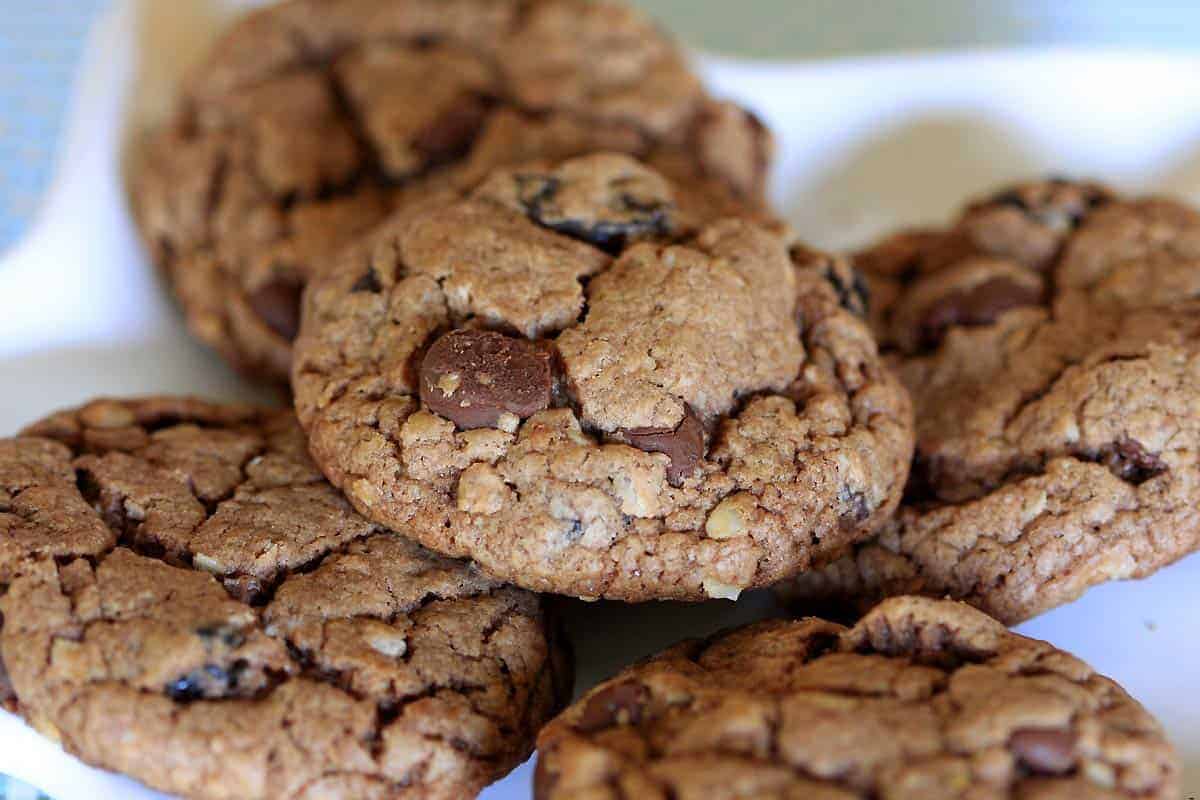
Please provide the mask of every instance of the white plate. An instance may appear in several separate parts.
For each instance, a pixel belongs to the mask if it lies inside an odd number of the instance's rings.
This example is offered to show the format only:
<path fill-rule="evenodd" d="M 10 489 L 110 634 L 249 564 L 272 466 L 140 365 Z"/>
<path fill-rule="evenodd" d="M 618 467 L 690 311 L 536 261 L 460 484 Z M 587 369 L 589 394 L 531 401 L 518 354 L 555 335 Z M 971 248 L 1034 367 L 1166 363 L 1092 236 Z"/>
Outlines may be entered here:
<path fill-rule="evenodd" d="M 883 59 L 766 65 L 707 58 L 701 63 L 717 89 L 760 110 L 781 139 L 775 195 L 806 238 L 823 247 L 852 246 L 899 223 L 941 221 L 968 195 L 1009 180 L 1051 172 L 1097 176 L 1126 189 L 1193 194 L 1200 188 L 1200 93 L 1194 89 L 1200 57 L 1128 52 L 1042 51 L 909 56 Z M 55 183 L 33 231 L 0 265 L 0 434 L 7 434 L 51 410 L 100 394 L 187 392 L 225 399 L 267 399 L 189 337 L 136 243 L 123 196 L 119 152 L 130 131 L 162 113 L 178 72 L 202 50 L 235 0 L 125 0 L 101 20 L 89 44 Z M 1200 795 L 1200 627 L 1192 609 L 1200 604 L 1200 558 L 1191 558 L 1143 582 L 1108 585 L 1019 629 L 1075 653 L 1123 684 L 1163 721 L 1186 761 L 1185 796 Z M 581 688 L 681 636 L 700 634 L 763 614 L 769 602 L 758 594 L 735 604 L 574 607 L 573 615 L 579 647 Z M 0 770 L 41 786 L 60 800 L 158 797 L 130 781 L 85 767 L 8 715 L 0 714 Z M 485 793 L 486 800 L 515 800 L 529 796 L 530 764 Z"/>

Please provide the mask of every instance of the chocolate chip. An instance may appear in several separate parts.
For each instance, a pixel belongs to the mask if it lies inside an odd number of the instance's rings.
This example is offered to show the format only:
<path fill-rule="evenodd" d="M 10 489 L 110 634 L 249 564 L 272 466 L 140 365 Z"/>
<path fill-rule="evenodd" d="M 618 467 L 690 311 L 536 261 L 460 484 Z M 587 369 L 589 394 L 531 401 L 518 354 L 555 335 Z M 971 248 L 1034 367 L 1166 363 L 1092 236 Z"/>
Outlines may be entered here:
<path fill-rule="evenodd" d="M 1014 731 L 1009 740 L 1009 747 L 1022 766 L 1034 773 L 1046 775 L 1060 775 L 1071 771 L 1075 764 L 1075 748 L 1076 738 L 1073 732 L 1067 731 L 1044 729 L 1027 728 Z"/>
<path fill-rule="evenodd" d="M 947 329 L 953 326 L 975 326 L 991 324 L 1004 312 L 1019 307 L 1040 305 L 1043 301 L 1041 288 L 1021 284 L 1005 277 L 996 277 L 968 289 L 954 291 L 944 296 L 926 312 L 920 324 L 922 343 L 928 347 L 935 347 L 939 344 Z"/>
<path fill-rule="evenodd" d="M 226 624 L 218 623 L 197 627 L 196 634 L 201 638 L 213 642 L 219 641 L 227 647 L 236 649 L 245 643 L 245 636 L 241 630 Z"/>
<path fill-rule="evenodd" d="M 861 317 L 866 317 L 869 312 L 870 294 L 869 288 L 863 275 L 848 262 L 830 258 L 821 266 L 821 274 L 833 287 L 837 294 L 841 307 Z"/>
<path fill-rule="evenodd" d="M 296 280 L 278 279 L 263 286 L 248 297 L 249 305 L 268 327 L 281 337 L 289 341 L 294 340 L 299 330 L 302 287 Z"/>
<path fill-rule="evenodd" d="M 536 343 L 490 331 L 456 330 L 442 336 L 430 347 L 421 364 L 420 397 L 429 410 L 451 420 L 461 429 L 496 427 L 505 413 L 524 419 L 550 406 L 553 383 L 550 351 Z"/>
<path fill-rule="evenodd" d="M 911 466 L 909 477 L 904 489 L 903 500 L 905 504 L 920 508 L 926 507 L 937 499 L 937 474 L 934 465 L 937 463 L 918 452 L 914 456 Z"/>
<path fill-rule="evenodd" d="M 690 407 L 685 404 L 685 413 L 677 428 L 637 428 L 621 430 L 617 434 L 618 439 L 643 451 L 666 454 L 671 460 L 666 475 L 672 486 L 680 486 L 693 472 L 702 459 L 705 451 L 703 425 Z"/>
<path fill-rule="evenodd" d="M 839 516 L 839 528 L 844 531 L 854 529 L 858 527 L 869 518 L 871 511 L 865 495 L 861 492 L 855 491 L 848 496 L 845 501 L 849 508 Z"/>
<path fill-rule="evenodd" d="M 248 665 L 244 660 L 237 660 L 228 670 L 217 665 L 209 664 L 186 675 L 170 682 L 164 688 L 164 692 L 173 700 L 186 703 L 203 698 L 221 697 L 236 691 L 240 677 Z"/>
<path fill-rule="evenodd" d="M 1015 208 L 1024 211 L 1028 211 L 1031 207 L 1021 192 L 1016 189 L 1009 189 L 993 195 L 987 202 L 992 205 L 1007 206 Z"/>
<path fill-rule="evenodd" d="M 1158 454 L 1147 452 L 1141 443 L 1127 437 L 1124 437 L 1100 452 L 1100 463 L 1104 464 L 1115 475 L 1123 481 L 1139 485 L 1165 472 L 1169 468 Z"/>
<path fill-rule="evenodd" d="M 351 293 L 362 293 L 366 292 L 373 293 L 377 293 L 381 292 L 383 288 L 374 270 L 369 268 L 351 287 Z"/>
<path fill-rule="evenodd" d="M 805 648 L 803 653 L 804 663 L 810 663 L 829 653 L 838 651 L 841 641 L 841 637 L 833 633 L 817 633 L 808 637 L 804 644 Z"/>
<path fill-rule="evenodd" d="M 1064 233 L 1078 227 L 1088 213 L 1112 199 L 1111 193 L 1103 187 L 1086 183 L 1077 183 L 1061 177 L 1053 177 L 1043 182 L 1022 185 L 1005 190 L 974 206 L 973 211 L 985 210 L 990 206 L 1003 206 L 1018 209 L 1032 221 L 1055 232 Z"/>
<path fill-rule="evenodd" d="M 596 732 L 618 725 L 636 725 L 641 721 L 645 707 L 650 698 L 649 692 L 645 686 L 635 681 L 625 681 L 607 687 L 591 697 L 586 704 L 579 720 L 575 726 L 579 731 L 586 733 Z"/>
<path fill-rule="evenodd" d="M 173 700 L 180 702 L 188 702 L 198 699 L 204 695 L 200 685 L 199 676 L 193 674 L 178 679 L 167 684 L 164 689 L 165 693 Z"/>
<path fill-rule="evenodd" d="M 269 597 L 269 589 L 260 578 L 248 575 L 225 576 L 221 580 L 226 591 L 233 597 L 244 603 L 257 606 L 263 605 Z"/>
<path fill-rule="evenodd" d="M 588 202 L 576 203 L 564 199 L 564 182 L 553 175 L 522 174 L 517 176 L 519 200 L 526 214 L 537 223 L 551 230 L 589 243 L 611 254 L 618 254 L 630 241 L 649 236 L 664 236 L 671 230 L 671 212 L 674 206 L 665 198 L 638 194 L 636 183 L 616 178 L 606 185 L 606 196 L 602 199 L 587 197 Z"/>
<path fill-rule="evenodd" d="M 461 98 L 417 135 L 412 146 L 423 155 L 428 163 L 435 164 L 454 159 L 467 151 L 481 129 L 488 110 L 488 101 L 483 97 L 471 94 Z"/>

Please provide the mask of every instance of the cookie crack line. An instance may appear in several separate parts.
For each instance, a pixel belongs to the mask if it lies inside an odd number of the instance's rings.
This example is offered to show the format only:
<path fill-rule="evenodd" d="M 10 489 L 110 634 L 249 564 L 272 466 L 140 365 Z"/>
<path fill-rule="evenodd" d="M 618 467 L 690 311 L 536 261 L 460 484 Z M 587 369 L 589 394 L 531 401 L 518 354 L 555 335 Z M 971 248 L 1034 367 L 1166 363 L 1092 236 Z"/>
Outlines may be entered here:
<path fill-rule="evenodd" d="M 289 656 L 305 677 L 333 685 L 357 699 L 367 699 L 366 695 L 352 687 L 340 671 L 321 668 L 310 658 L 313 654 L 296 645 L 285 630 L 272 630 L 275 626 L 262 620 L 263 609 L 261 605 L 256 611 L 254 622 L 237 629 L 241 637 L 257 632 L 288 645 Z M 433 603 L 473 599 L 482 595 L 454 595 L 444 597 L 428 592 L 409 608 L 395 611 L 385 617 L 360 614 L 347 618 L 322 619 L 322 625 L 353 619 L 374 619 L 392 624 L 416 615 Z M 136 621 L 155 619 L 153 610 L 146 609 L 137 615 L 124 615 L 119 618 L 98 618 L 84 621 L 78 630 L 55 633 L 52 638 L 76 642 L 86 639 L 92 626 L 114 628 Z M 449 688 L 464 695 L 487 689 L 483 685 L 456 681 L 442 684 L 429 683 L 419 691 L 409 694 L 391 696 L 378 702 L 401 707 Z M 223 698 L 203 698 L 210 700 L 262 700 L 288 678 L 285 670 L 272 670 L 272 683 L 253 696 L 235 695 Z M 124 546 L 118 546 L 104 553 L 84 559 L 96 570 L 100 569 L 107 558 Z M 497 615 L 481 632 L 484 643 L 504 624 L 503 618 Z M 331 555 L 344 554 L 355 544 L 379 534 L 348 542 L 337 550 L 321 555 L 319 562 Z M 471 656 L 456 649 L 452 640 L 445 644 L 461 659 L 483 661 L 487 656 Z M 174 588 L 157 600 L 162 606 L 170 606 L 179 594 Z M 305 570 L 296 570 L 291 575 L 308 574 L 318 568 L 317 564 Z M 183 704 L 202 698 L 184 697 L 175 699 Z M 404 661 L 410 661 L 414 652 L 410 649 L 403 656 Z M 142 688 L 146 694 L 159 694 L 158 689 Z M 204 664 L 199 669 L 205 670 L 218 665 Z M 288 578 L 282 578 L 278 585 L 284 584 Z M 69 566 L 69 562 L 58 566 Z"/>
<path fill-rule="evenodd" d="M 131 184 L 138 226 L 182 304 L 193 332 L 250 376 L 287 378 L 299 291 L 325 260 L 388 215 L 478 179 L 493 167 L 549 156 L 612 150 L 650 157 L 725 199 L 762 208 L 771 136 L 750 113 L 711 98 L 673 42 L 643 14 L 618 3 L 553 0 L 532 4 L 475 2 L 435 11 L 423 0 L 406 0 L 390 12 L 308 0 L 292 0 L 250 13 L 228 31 L 187 83 L 179 112 L 147 139 Z M 643 208 L 638 195 L 630 194 L 627 209 Z M 196 203 L 201 185 L 208 202 Z M 604 222 L 585 233 L 608 230 Z"/>
<path fill-rule="evenodd" d="M 383 525 L 403 529 L 434 550 L 473 558 L 490 573 L 535 590 L 628 600 L 726 598 L 808 568 L 878 527 L 898 502 L 911 448 L 912 412 L 894 377 L 883 366 L 868 331 L 817 266 L 791 258 L 785 238 L 762 221 L 736 215 L 689 221 L 667 177 L 627 156 L 603 153 L 494 172 L 465 197 L 394 219 L 371 245 L 350 253 L 310 285 L 293 374 L 298 412 L 317 462 L 360 512 Z M 635 225 L 615 257 L 603 256 L 591 245 L 545 229 L 544 222 L 569 216 L 589 231 L 599 222 L 673 208 L 668 237 Z M 512 285 L 493 283 L 511 255 L 523 265 Z M 694 298 L 712 296 L 715 312 L 697 316 Z M 472 264 L 485 255 L 500 265 L 476 276 Z M 527 218 L 530 193 L 541 198 L 534 221 Z M 562 305 L 536 306 L 556 296 Z"/>
<path fill-rule="evenodd" d="M 1195 470 L 1192 444 L 1200 433 L 1189 409 L 1200 379 L 1196 372 L 1195 240 L 1200 214 L 1173 199 L 1128 199 L 1089 183 L 1036 182 L 1013 188 L 1024 204 L 1017 208 L 1001 196 L 971 204 L 947 230 L 901 232 L 856 257 L 872 285 L 872 327 L 913 398 L 917 414 L 916 452 L 900 515 L 871 542 L 855 542 L 841 559 L 787 583 L 780 592 L 798 604 L 813 601 L 855 613 L 880 596 L 915 591 L 964 599 L 1013 625 L 1078 597 L 1091 586 L 1107 581 L 1145 577 L 1200 547 L 1200 534 L 1185 499 Z M 966 295 L 997 280 L 1010 302 L 972 305 L 968 313 L 954 310 Z M 949 321 L 931 347 L 920 343 L 923 320 L 935 312 Z"/>
<path fill-rule="evenodd" d="M 246 504 L 255 502 L 255 495 L 244 496 L 239 493 L 245 484 L 230 486 L 223 499 L 207 502 L 196 493 L 193 483 L 190 478 L 184 482 L 196 501 L 205 507 L 207 517 L 196 522 L 177 547 L 170 551 L 163 542 L 140 536 L 142 520 L 130 528 L 125 504 L 132 499 L 127 496 L 116 498 L 122 509 L 119 529 L 114 528 L 115 539 L 112 547 L 103 552 L 89 555 L 87 559 L 95 568 L 119 546 L 143 556 L 169 564 L 212 574 L 230 595 L 253 606 L 261 607 L 269 604 L 278 588 L 292 576 L 307 574 L 319 568 L 324 560 L 378 534 L 378 529 L 370 529 L 350 539 L 330 539 L 327 547 L 315 553 L 307 560 L 276 572 L 266 580 L 248 571 L 212 569 L 212 558 L 193 549 L 189 543 L 201 528 L 220 512 L 222 505 L 231 502 Z M 311 487 L 320 478 L 271 485 L 270 490 Z M 92 490 L 81 476 L 85 470 L 76 469 L 77 481 L 82 496 L 86 499 Z M 255 555 L 254 561 L 260 560 L 277 544 L 262 542 Z M 266 446 L 254 453 L 242 465 L 243 474 L 246 465 L 266 452 Z M 93 505 L 99 504 L 99 496 L 95 496 Z"/>
<path fill-rule="evenodd" d="M 542 600 L 489 580 L 469 565 L 436 555 L 356 516 L 309 462 L 303 435 L 291 414 L 167 398 L 124 401 L 105 400 L 53 416 L 13 439 L 0 439 L 0 488 L 6 498 L 39 513 L 0 518 L 0 536 L 13 544 L 0 553 L 0 574 L 5 575 L 0 650 L 22 713 L 38 728 L 90 762 L 126 773 L 164 791 L 202 797 L 217 776 L 241 798 L 295 796 L 295 786 L 317 784 L 329 796 L 359 797 L 356 779 L 329 779 L 332 774 L 373 776 L 388 786 L 405 786 L 430 763 L 438 763 L 438 785 L 451 796 L 474 791 L 508 771 L 531 750 L 533 734 L 565 698 L 566 688 L 544 678 L 557 668 L 556 638 Z M 105 504 L 115 501 L 139 526 L 191 536 L 197 520 L 230 513 L 223 503 L 214 512 L 200 501 L 229 495 L 254 513 L 225 536 L 256 562 L 287 563 L 283 545 L 311 530 L 336 530 L 338 539 L 318 537 L 317 563 L 293 560 L 280 569 L 273 597 L 256 607 L 197 565 L 132 551 L 104 521 Z M 302 501 L 280 506 L 266 501 L 270 491 L 303 487 Z M 163 767 L 163 747 L 188 754 L 187 769 Z M 90 458 L 92 492 L 74 470 L 80 458 Z M 123 724 L 123 737 L 108 736 L 109 724 Z"/>
<path fill-rule="evenodd" d="M 746 795 L 872 797 L 904 790 L 903 796 L 922 797 L 973 791 L 1014 798 L 1036 788 L 1071 796 L 1173 797 L 1178 790 L 1179 762 L 1158 725 L 1131 697 L 1085 664 L 1047 644 L 1013 634 L 983 614 L 956 602 L 903 597 L 886 601 L 849 629 L 816 619 L 763 622 L 671 648 L 632 667 L 589 692 L 540 733 L 535 798 L 554 800 L 617 786 L 629 791 L 676 791 L 681 797 L 730 790 Z"/>

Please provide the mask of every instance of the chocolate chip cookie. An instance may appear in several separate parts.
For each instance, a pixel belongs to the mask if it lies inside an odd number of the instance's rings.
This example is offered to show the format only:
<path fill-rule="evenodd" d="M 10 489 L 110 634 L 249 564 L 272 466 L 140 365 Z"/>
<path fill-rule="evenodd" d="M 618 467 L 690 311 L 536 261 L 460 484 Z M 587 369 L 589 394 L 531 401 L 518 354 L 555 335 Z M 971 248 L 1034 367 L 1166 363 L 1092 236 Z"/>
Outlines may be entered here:
<path fill-rule="evenodd" d="M 916 456 L 903 509 L 882 535 L 829 567 L 800 577 L 787 591 L 801 601 L 846 598 L 868 604 L 881 595 L 918 592 L 964 599 L 1011 624 L 1073 599 L 1102 580 L 1144 577 L 1200 547 L 1200 520 L 1196 516 L 1200 415 L 1200 214 L 1167 199 L 1125 199 L 1097 186 L 1059 181 L 1015 188 L 971 207 L 952 229 L 895 236 L 859 260 L 876 290 L 875 324 L 913 397 L 917 420 Z"/>
<path fill-rule="evenodd" d="M 358 516 L 309 461 L 301 430 L 290 412 L 213 405 L 186 399 L 101 400 L 37 423 L 17 438 L 0 440 L 0 650 L 22 713 L 35 727 L 90 763 L 123 772 L 161 790 L 196 798 L 460 798 L 472 795 L 528 756 L 535 733 L 570 691 L 567 665 L 540 599 L 485 576 L 468 564 L 436 555 Z"/>
<path fill-rule="evenodd" d="M 167 274 L 195 335 L 252 376 L 284 380 L 288 374 L 302 288 L 322 261 L 412 199 L 420 202 L 444 184 L 473 183 L 497 165 L 606 149 L 641 154 L 678 178 L 752 204 L 760 203 L 771 149 L 769 134 L 750 113 L 709 97 L 675 45 L 642 14 L 615 1 L 569 0 L 288 0 L 251 14 L 226 34 L 187 84 L 176 116 L 146 144 L 132 189 L 139 225 L 153 259 Z"/>
<path fill-rule="evenodd" d="M 1010 633 L 1001 624 L 964 604 L 920 598 L 887 600 L 850 629 L 814 618 L 760 623 L 701 641 L 688 641 L 630 669 L 588 693 L 540 733 L 535 800 L 644 798 L 648 800 L 718 800 L 744 798 L 939 800 L 955 798 L 1067 798 L 1078 800 L 1179 797 L 1179 765 L 1158 723 L 1116 683 L 1051 645 Z"/>
<path fill-rule="evenodd" d="M 490 574 L 535 590 L 628 600 L 727 598 L 809 568 L 870 534 L 896 507 L 912 453 L 909 399 L 880 361 L 866 323 L 844 305 L 825 260 L 811 254 L 793 264 L 783 237 L 744 216 L 708 220 L 675 183 L 630 156 L 606 153 L 497 171 L 461 200 L 400 215 L 309 287 L 292 380 L 297 408 L 318 464 L 364 515 L 385 525 L 399 527 L 433 550 L 477 560 Z"/>

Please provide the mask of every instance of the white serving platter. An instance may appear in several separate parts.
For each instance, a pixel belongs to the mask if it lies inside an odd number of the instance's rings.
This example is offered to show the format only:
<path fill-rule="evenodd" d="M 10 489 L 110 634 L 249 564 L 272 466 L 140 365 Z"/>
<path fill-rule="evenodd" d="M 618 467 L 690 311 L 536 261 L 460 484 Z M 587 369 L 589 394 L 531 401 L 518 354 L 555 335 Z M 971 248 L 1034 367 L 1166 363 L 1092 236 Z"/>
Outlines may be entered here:
<path fill-rule="evenodd" d="M 1015 179 L 1049 173 L 1100 177 L 1125 190 L 1200 195 L 1200 93 L 1194 88 L 1200 57 L 1128 51 L 1041 50 L 981 52 L 796 63 L 758 63 L 703 56 L 699 61 L 716 90 L 756 108 L 777 132 L 780 147 L 774 195 L 806 240 L 823 247 L 853 247 L 898 224 L 943 221 L 966 196 Z M 96 26 L 86 51 L 52 188 L 30 234 L 0 261 L 0 435 L 7 435 L 48 412 L 100 394 L 191 393 L 219 399 L 271 401 L 270 394 L 243 381 L 187 336 L 180 318 L 139 248 L 123 196 L 122 152 L 131 135 L 166 109 L 180 72 L 192 63 L 241 0 L 121 0 Z M 1121 682 L 1161 719 L 1185 760 L 1184 798 L 1200 795 L 1200 559 L 1195 556 L 1144 581 L 1102 586 L 1078 602 L 1023 625 L 1020 632 L 1051 641 Z M 759 593 L 731 603 L 570 606 L 582 689 L 681 636 L 698 635 L 770 613 L 770 599 Z M 161 798 L 129 780 L 89 768 L 32 732 L 14 717 L 0 712 L 0 770 L 39 786 L 58 800 Z M 484 793 L 485 800 L 517 800 L 530 795 L 532 761 Z"/>

